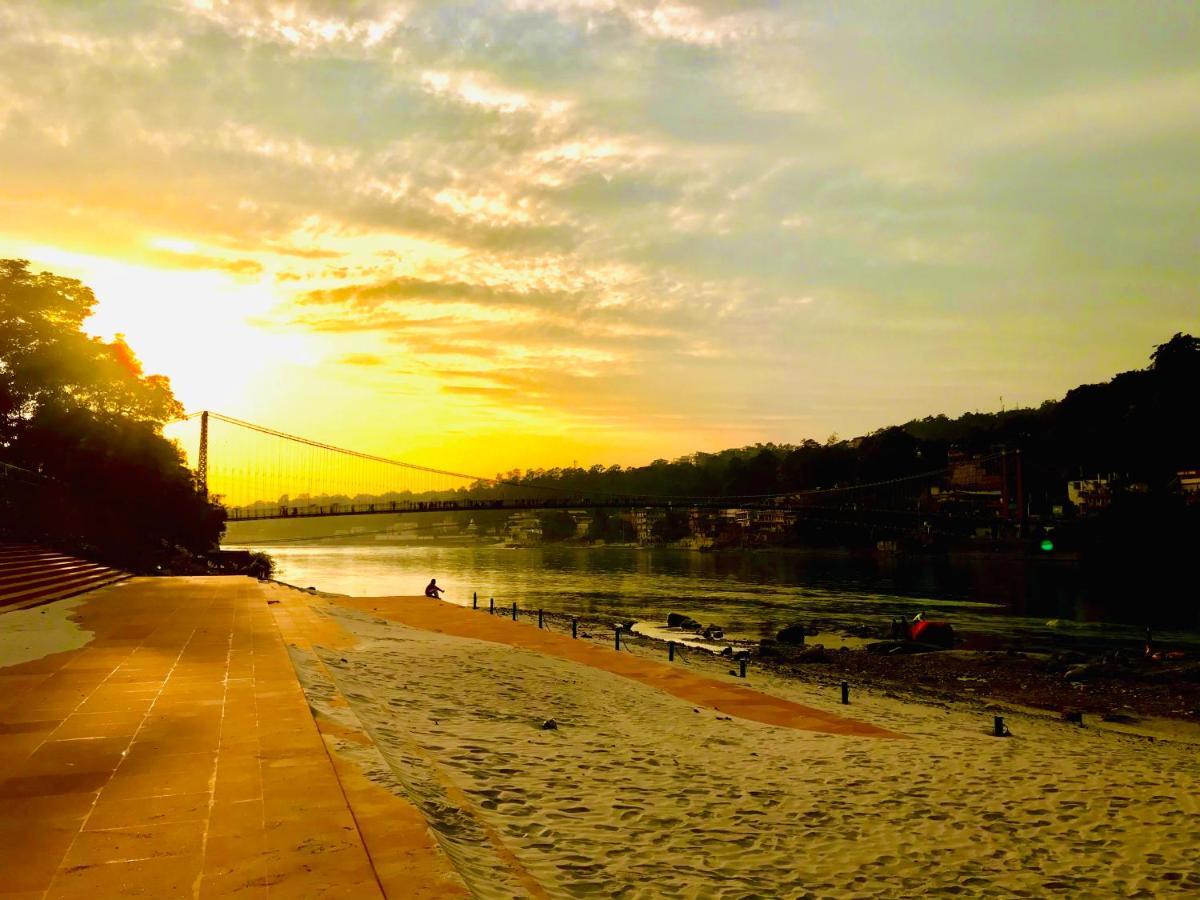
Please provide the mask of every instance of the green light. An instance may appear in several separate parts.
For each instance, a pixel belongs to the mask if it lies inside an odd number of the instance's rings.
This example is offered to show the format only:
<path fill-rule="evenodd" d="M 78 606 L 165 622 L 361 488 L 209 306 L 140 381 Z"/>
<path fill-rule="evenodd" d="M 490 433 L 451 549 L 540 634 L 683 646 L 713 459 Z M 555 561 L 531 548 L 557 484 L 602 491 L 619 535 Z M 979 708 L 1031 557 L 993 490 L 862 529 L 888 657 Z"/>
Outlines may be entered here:
<path fill-rule="evenodd" d="M 1040 544 L 1041 550 L 1045 552 L 1050 552 L 1054 550 L 1054 544 L 1052 540 L 1048 539 L 1043 539 Z"/>

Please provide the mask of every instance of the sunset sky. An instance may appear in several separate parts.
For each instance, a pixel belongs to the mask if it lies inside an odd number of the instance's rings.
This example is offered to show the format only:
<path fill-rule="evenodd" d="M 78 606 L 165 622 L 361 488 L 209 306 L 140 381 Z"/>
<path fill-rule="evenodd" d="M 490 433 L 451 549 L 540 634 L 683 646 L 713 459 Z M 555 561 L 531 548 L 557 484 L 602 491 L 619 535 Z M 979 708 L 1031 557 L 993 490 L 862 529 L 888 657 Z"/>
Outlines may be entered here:
<path fill-rule="evenodd" d="M 623 0 L 448 2 L 5 0 L 0 6 L 0 255 L 86 280 L 101 298 L 91 331 L 124 334 L 150 370 L 168 375 L 183 403 L 370 452 L 469 471 L 605 462 L 629 464 L 760 441 L 851 436 L 919 415 L 1034 403 L 1145 363 L 1153 344 L 1200 326 L 1200 6 L 1187 2 L 1012 2 L 646 3 Z"/>

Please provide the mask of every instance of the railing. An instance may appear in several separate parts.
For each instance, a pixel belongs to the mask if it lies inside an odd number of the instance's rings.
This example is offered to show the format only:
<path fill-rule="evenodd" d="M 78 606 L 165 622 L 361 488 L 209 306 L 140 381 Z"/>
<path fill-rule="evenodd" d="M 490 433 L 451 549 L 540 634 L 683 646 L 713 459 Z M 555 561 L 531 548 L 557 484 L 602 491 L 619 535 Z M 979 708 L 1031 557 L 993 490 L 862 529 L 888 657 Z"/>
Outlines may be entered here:
<path fill-rule="evenodd" d="M 738 503 L 735 498 L 703 498 L 692 501 L 671 500 L 653 497 L 599 498 L 580 497 L 564 498 L 535 498 L 477 499 L 434 501 L 406 501 L 362 503 L 232 507 L 227 510 L 227 520 L 236 521 L 327 516 L 430 512 L 474 511 L 487 510 L 633 508 L 680 509 L 792 509 L 783 503 L 758 501 L 749 503 Z"/>
<path fill-rule="evenodd" d="M 639 639 L 652 646 L 659 645 L 670 663 L 687 661 L 687 651 L 693 651 L 712 659 L 727 657 L 738 664 L 739 669 L 728 673 L 746 680 L 748 664 L 751 656 L 750 642 L 719 639 L 708 646 L 695 643 L 698 633 L 680 632 L 677 640 L 656 637 L 626 630 L 626 625 L 617 621 L 607 626 L 593 615 L 584 615 L 538 609 L 519 608 L 516 602 L 497 604 L 494 596 L 489 597 L 486 605 L 480 602 L 478 592 L 473 592 L 470 609 L 517 622 L 519 614 L 536 623 L 537 629 L 552 631 L 551 623 L 556 622 L 569 629 L 572 640 L 580 640 L 580 625 L 612 632 L 612 646 L 615 652 L 629 652 L 630 638 Z M 595 640 L 598 636 L 584 631 L 583 640 Z M 845 685 L 843 681 L 843 703 L 847 703 Z M 718 644 L 725 644 L 724 650 L 717 650 Z"/>
<path fill-rule="evenodd" d="M 25 484 L 38 485 L 48 485 L 54 483 L 51 479 L 30 470 L 6 463 L 0 461 L 0 478 Z"/>

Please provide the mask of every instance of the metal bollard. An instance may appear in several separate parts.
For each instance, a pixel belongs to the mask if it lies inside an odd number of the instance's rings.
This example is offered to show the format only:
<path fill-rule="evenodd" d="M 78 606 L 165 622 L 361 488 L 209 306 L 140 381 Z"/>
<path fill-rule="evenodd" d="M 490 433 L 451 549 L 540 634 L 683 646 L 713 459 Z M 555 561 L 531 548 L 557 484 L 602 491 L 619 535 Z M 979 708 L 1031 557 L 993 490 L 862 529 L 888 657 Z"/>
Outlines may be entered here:
<path fill-rule="evenodd" d="M 993 732 L 994 736 L 1001 737 L 1007 736 L 1008 732 L 1002 716 L 994 716 Z"/>
<path fill-rule="evenodd" d="M 621 626 L 617 625 L 614 630 L 615 638 L 615 649 L 620 652 L 621 646 Z"/>
<path fill-rule="evenodd" d="M 477 592 L 473 592 L 473 609 L 476 610 L 478 609 L 478 601 Z"/>
<path fill-rule="evenodd" d="M 538 628 L 541 629 L 544 627 L 543 611 L 540 608 L 538 611 Z"/>
<path fill-rule="evenodd" d="M 515 601 L 512 604 L 512 619 L 514 622 L 517 621 L 517 605 Z"/>
<path fill-rule="evenodd" d="M 844 705 L 849 705 L 849 686 L 848 682 L 844 681 L 841 683 L 842 703 Z"/>
<path fill-rule="evenodd" d="M 495 613 L 495 602 L 493 596 L 490 600 L 489 610 L 489 614 L 494 615 Z"/>
<path fill-rule="evenodd" d="M 668 641 L 668 658 L 669 662 L 673 662 L 675 655 L 675 641 Z"/>
<path fill-rule="evenodd" d="M 740 676 L 743 680 L 746 678 L 747 666 L 747 659 L 744 655 L 740 660 Z"/>
<path fill-rule="evenodd" d="M 577 638 L 577 619 L 572 618 L 571 624 L 572 636 L 573 640 Z"/>

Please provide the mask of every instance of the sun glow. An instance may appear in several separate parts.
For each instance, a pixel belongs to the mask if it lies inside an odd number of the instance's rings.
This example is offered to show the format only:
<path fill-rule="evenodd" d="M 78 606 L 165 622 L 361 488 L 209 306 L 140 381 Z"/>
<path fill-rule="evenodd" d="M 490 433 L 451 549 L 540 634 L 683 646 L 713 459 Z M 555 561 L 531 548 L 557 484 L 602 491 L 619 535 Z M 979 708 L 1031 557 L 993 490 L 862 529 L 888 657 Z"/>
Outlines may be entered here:
<path fill-rule="evenodd" d="M 165 250 L 176 253 L 187 254 L 195 253 L 198 249 L 198 245 L 192 241 L 182 239 L 166 237 L 157 237 L 148 241 L 149 246 L 158 249 Z"/>
<path fill-rule="evenodd" d="M 313 340 L 298 332 L 284 332 L 262 327 L 261 319 L 279 302 L 269 283 L 242 279 L 222 272 L 157 268 L 119 260 L 74 253 L 47 246 L 22 247 L 19 254 L 61 274 L 79 278 L 94 290 L 98 302 L 93 315 L 85 324 L 86 331 L 107 339 L 122 333 L 148 373 L 159 373 L 170 377 L 174 393 L 189 410 L 209 407 L 245 411 L 257 381 L 270 378 L 273 369 L 284 362 L 305 367 L 316 363 L 318 356 Z M 164 238 L 151 241 L 153 246 L 179 252 L 193 243 Z"/>

